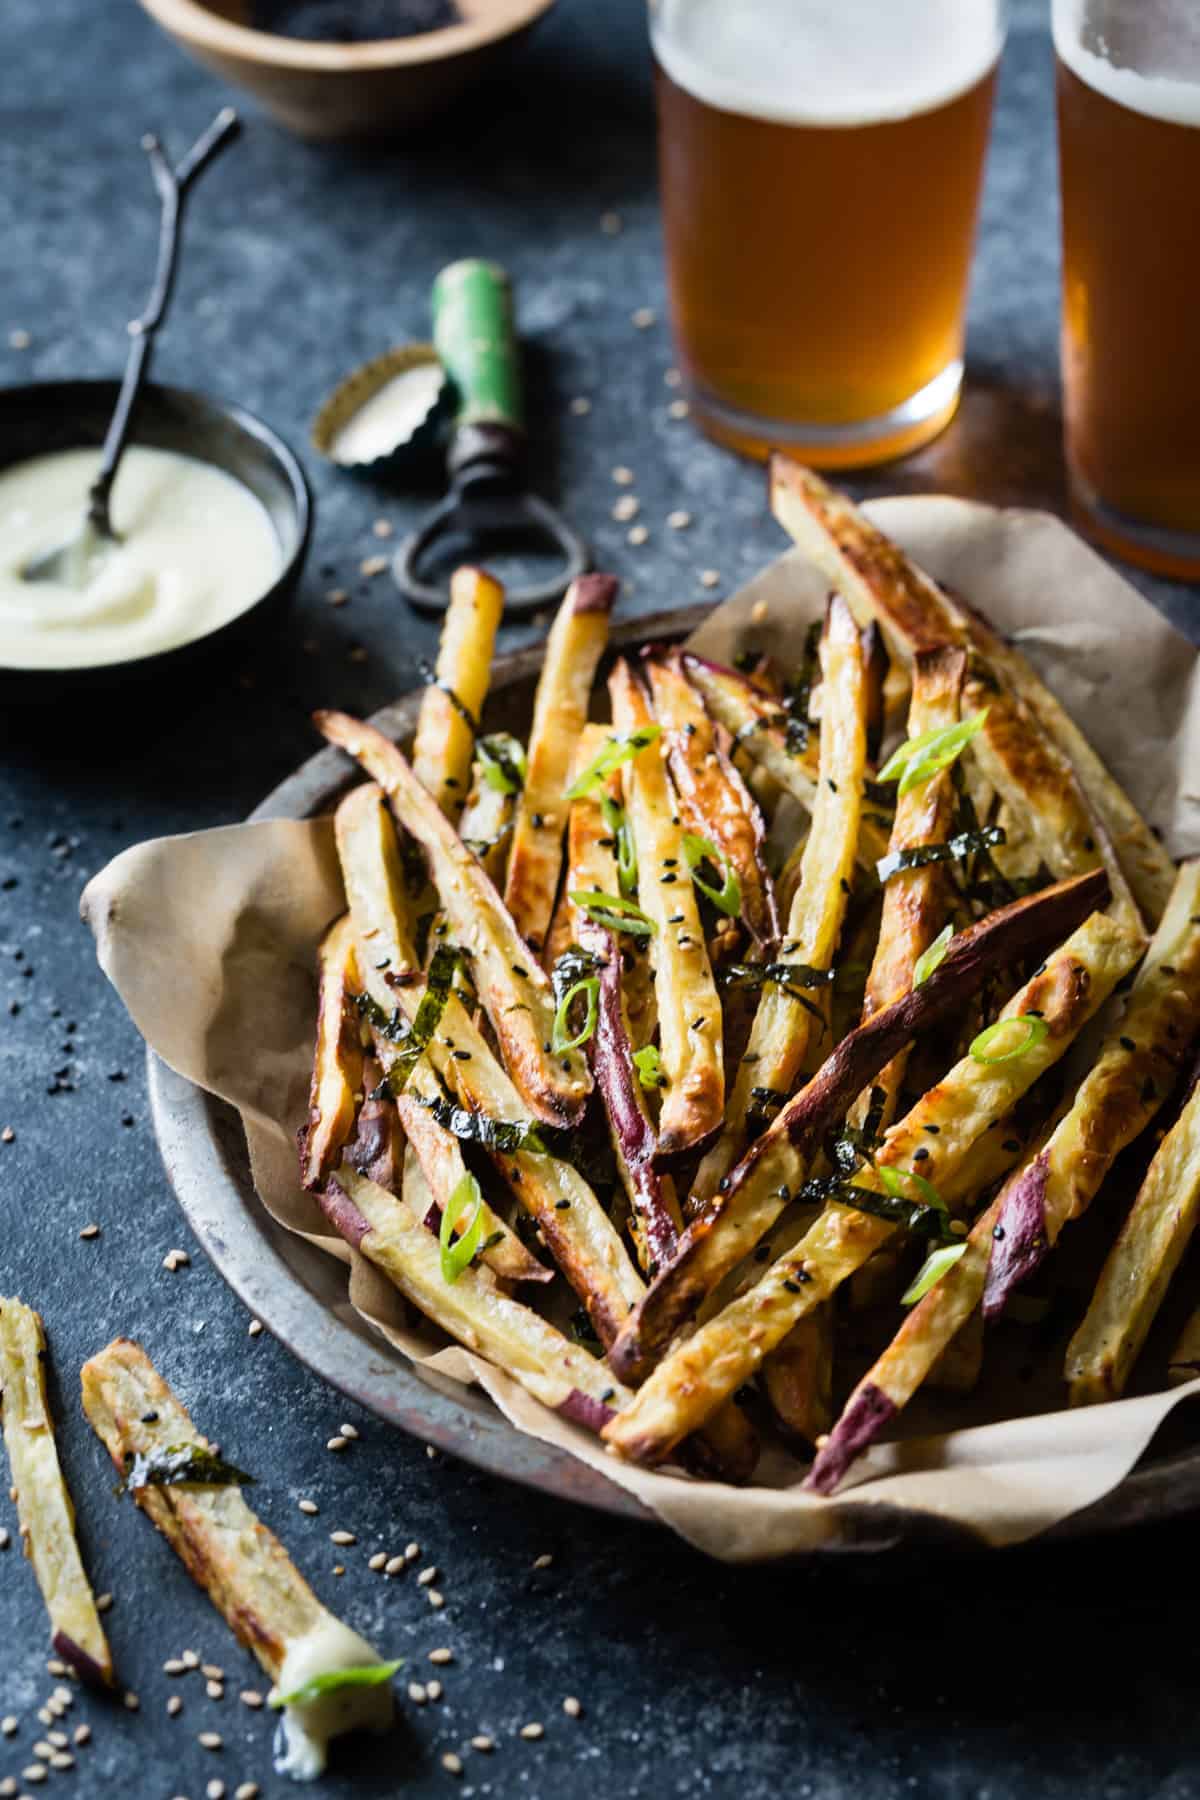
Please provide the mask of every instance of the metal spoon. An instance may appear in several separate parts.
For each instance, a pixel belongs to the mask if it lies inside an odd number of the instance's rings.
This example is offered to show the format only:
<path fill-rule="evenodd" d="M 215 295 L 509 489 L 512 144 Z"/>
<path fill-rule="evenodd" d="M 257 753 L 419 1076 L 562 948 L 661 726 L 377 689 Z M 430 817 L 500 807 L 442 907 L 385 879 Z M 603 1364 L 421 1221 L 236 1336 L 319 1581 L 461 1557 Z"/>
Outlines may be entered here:
<path fill-rule="evenodd" d="M 128 441 L 138 398 L 149 369 L 154 334 L 165 315 L 174 279 L 184 198 L 193 180 L 240 129 L 237 114 L 225 107 L 175 168 L 168 163 L 158 138 L 150 133 L 142 139 L 162 206 L 157 263 L 152 289 L 143 313 L 129 323 L 130 349 L 116 405 L 105 439 L 98 473 L 88 493 L 88 510 L 79 532 L 66 543 L 35 556 L 20 572 L 27 582 L 56 582 L 79 590 L 88 584 L 108 549 L 118 541 L 110 516 L 111 490 Z"/>

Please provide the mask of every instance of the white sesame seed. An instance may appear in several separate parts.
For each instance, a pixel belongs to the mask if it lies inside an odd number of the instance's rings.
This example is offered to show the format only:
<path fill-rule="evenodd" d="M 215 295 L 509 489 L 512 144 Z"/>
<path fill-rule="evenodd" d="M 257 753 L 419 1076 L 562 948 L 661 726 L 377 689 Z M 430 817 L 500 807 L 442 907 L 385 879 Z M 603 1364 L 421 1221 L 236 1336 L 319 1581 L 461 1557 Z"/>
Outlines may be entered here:
<path fill-rule="evenodd" d="M 657 320 L 657 315 L 651 307 L 642 307 L 635 310 L 631 316 L 631 322 L 638 330 L 644 330 L 653 326 Z"/>
<path fill-rule="evenodd" d="M 640 509 L 640 502 L 636 496 L 631 494 L 624 494 L 616 501 L 611 510 L 611 516 L 618 522 L 624 522 L 635 518 Z"/>
<path fill-rule="evenodd" d="M 350 599 L 350 593 L 344 588 L 334 588 L 326 591 L 325 598 L 328 604 L 336 608 L 340 608 L 348 603 Z"/>
<path fill-rule="evenodd" d="M 64 1749 L 68 1746 L 70 1741 L 66 1733 L 56 1730 L 51 1730 L 46 1733 L 48 1742 L 55 1748 Z"/>
<path fill-rule="evenodd" d="M 17 1785 L 16 1778 L 11 1775 L 0 1780 L 0 1795 L 6 1800 L 17 1794 Z"/>
<path fill-rule="evenodd" d="M 0 1527 L 0 1550 L 4 1550 L 8 1548 L 10 1543 L 10 1535 L 8 1529 Z"/>
<path fill-rule="evenodd" d="M 40 1759 L 47 1760 L 54 1754 L 54 1747 L 44 1740 L 38 1740 L 32 1746 L 33 1754 Z"/>
<path fill-rule="evenodd" d="M 674 530 L 685 530 L 692 524 L 692 516 L 686 509 L 677 509 L 668 514 L 667 521 L 668 526 Z"/>
<path fill-rule="evenodd" d="M 257 1800 L 261 1790 L 258 1783 L 251 1781 L 240 1784 L 235 1791 L 234 1800 Z"/>
<path fill-rule="evenodd" d="M 407 1687 L 408 1698 L 415 1704 L 423 1706 L 427 1700 L 426 1688 L 422 1684 L 415 1682 L 410 1682 Z"/>
<path fill-rule="evenodd" d="M 419 1559 L 421 1552 L 419 1544 L 412 1542 L 405 1547 L 404 1557 L 407 1562 L 411 1562 Z"/>
<path fill-rule="evenodd" d="M 183 1702 L 182 1697 L 176 1694 L 171 1696 L 166 1703 L 166 1710 L 169 1716 L 177 1716 L 183 1709 Z"/>
<path fill-rule="evenodd" d="M 303 1498 L 298 1501 L 298 1509 L 303 1513 L 309 1516 L 316 1516 L 319 1512 L 319 1508 L 317 1504 L 309 1499 Z"/>
<path fill-rule="evenodd" d="M 455 1752 L 447 1752 L 442 1755 L 441 1760 L 442 1765 L 450 1774 L 459 1775 L 463 1773 L 464 1766 L 460 1757 Z"/>
<path fill-rule="evenodd" d="M 15 1139 L 15 1131 L 11 1125 L 6 1125 L 0 1133 L 0 1141 L 7 1143 L 12 1143 Z"/>
<path fill-rule="evenodd" d="M 445 1603 L 443 1595 L 436 1589 L 431 1587 L 426 1590 L 426 1596 L 430 1606 L 436 1610 L 443 1608 Z"/>
<path fill-rule="evenodd" d="M 21 1770 L 21 1777 L 24 1782 L 36 1784 L 45 1781 L 47 1777 L 47 1770 L 43 1764 L 32 1764 Z"/>
<path fill-rule="evenodd" d="M 489 1753 L 495 1748 L 494 1740 L 484 1734 L 479 1734 L 472 1737 L 470 1741 L 472 1748 L 483 1753 Z"/>
<path fill-rule="evenodd" d="M 28 349 L 32 341 L 31 335 L 26 329 L 18 328 L 10 331 L 8 338 L 9 347 L 16 351 Z"/>
<path fill-rule="evenodd" d="M 104 1613 L 111 1609 L 113 1602 L 113 1595 L 109 1592 L 103 1592 L 96 1597 L 97 1612 Z"/>
<path fill-rule="evenodd" d="M 426 1690 L 428 1697 L 432 1701 L 436 1701 L 440 1700 L 444 1692 L 443 1685 L 439 1680 L 435 1679 L 430 1681 L 426 1684 Z"/>
<path fill-rule="evenodd" d="M 600 229 L 605 235 L 612 236 L 619 235 L 623 228 L 623 222 L 619 212 L 611 210 L 603 213 L 600 218 Z"/>
<path fill-rule="evenodd" d="M 721 578 L 719 572 L 713 569 L 704 569 L 699 571 L 698 578 L 701 586 L 711 589 L 719 585 Z"/>
<path fill-rule="evenodd" d="M 200 1746 L 210 1751 L 218 1751 L 223 1748 L 223 1740 L 219 1733 L 209 1731 L 198 1733 L 197 1741 Z"/>
<path fill-rule="evenodd" d="M 345 1564 L 334 1564 L 332 1572 L 335 1577 L 342 1577 L 345 1573 Z"/>
<path fill-rule="evenodd" d="M 340 1434 L 349 1440 L 354 1441 L 359 1439 L 360 1434 L 357 1428 L 350 1423 L 342 1422 L 339 1427 Z"/>
<path fill-rule="evenodd" d="M 262 1707 L 264 1703 L 263 1695 L 258 1690 L 242 1690 L 239 1696 L 243 1704 L 249 1708 L 256 1710 Z"/>
<path fill-rule="evenodd" d="M 524 1739 L 532 1741 L 542 1738 L 544 1734 L 544 1726 L 539 1722 L 534 1721 L 528 1723 L 520 1728 L 520 1736 Z"/>
<path fill-rule="evenodd" d="M 61 1685 L 56 1687 L 51 1697 L 52 1701 L 57 1702 L 65 1708 L 73 1705 L 74 1697 L 69 1688 Z"/>
<path fill-rule="evenodd" d="M 428 1652 L 428 1660 L 436 1665 L 442 1666 L 450 1664 L 453 1660 L 453 1651 L 447 1647 L 438 1647 Z"/>
<path fill-rule="evenodd" d="M 562 1705 L 564 1713 L 571 1718 L 577 1718 L 581 1716 L 582 1706 L 578 1698 L 572 1695 L 564 1698 Z"/>
<path fill-rule="evenodd" d="M 387 558 L 381 554 L 363 559 L 359 566 L 361 575 L 369 579 L 382 573 L 387 567 Z"/>
<path fill-rule="evenodd" d="M 584 416 L 590 413 L 592 409 L 592 403 L 589 397 L 583 396 L 575 396 L 570 403 L 570 412 L 577 416 Z"/>
<path fill-rule="evenodd" d="M 200 1659 L 198 1654 L 194 1650 L 188 1649 L 183 1652 L 181 1659 L 186 1667 L 190 1669 L 194 1669 L 200 1666 Z"/>
<path fill-rule="evenodd" d="M 357 1543 L 356 1535 L 352 1532 L 342 1529 L 336 1529 L 329 1534 L 331 1542 L 338 1546 L 351 1546 Z"/>
<path fill-rule="evenodd" d="M 261 1320 L 255 1318 L 250 1321 L 248 1328 L 248 1335 L 253 1338 L 261 1334 L 264 1328 Z"/>
<path fill-rule="evenodd" d="M 405 1558 L 401 1553 L 387 1559 L 384 1565 L 385 1571 L 389 1576 L 395 1575 L 401 1572 L 405 1566 Z"/>
<path fill-rule="evenodd" d="M 177 1266 L 184 1267 L 190 1265 L 190 1255 L 186 1250 L 180 1249 L 174 1249 L 171 1253 L 175 1259 Z"/>
<path fill-rule="evenodd" d="M 611 475 L 613 482 L 619 486 L 631 486 L 635 479 L 633 471 L 623 464 L 612 468 Z"/>
<path fill-rule="evenodd" d="M 139 1711 L 140 1701 L 138 1695 L 131 1690 L 125 1693 L 123 1697 L 123 1702 L 125 1709 L 134 1712 Z"/>
<path fill-rule="evenodd" d="M 209 1681 L 223 1681 L 225 1672 L 222 1667 L 213 1663 L 203 1663 L 201 1667 L 201 1672 Z"/>
<path fill-rule="evenodd" d="M 101 1227 L 95 1223 L 91 1223 L 80 1229 L 79 1237 L 84 1240 L 91 1240 L 96 1238 L 100 1235 Z"/>
<path fill-rule="evenodd" d="M 68 1673 L 68 1666 L 57 1658 L 49 1658 L 46 1663 L 47 1673 L 57 1677 L 66 1677 Z"/>
<path fill-rule="evenodd" d="M 627 539 L 630 544 L 636 547 L 643 545 L 649 538 L 648 528 L 642 524 L 633 526 L 627 534 Z"/>
<path fill-rule="evenodd" d="M 417 1584 L 424 1587 L 429 1585 L 436 1580 L 438 1573 L 437 1565 L 430 1565 L 420 1571 L 417 1577 Z"/>
<path fill-rule="evenodd" d="M 73 1735 L 75 1744 L 79 1746 L 84 1746 L 90 1742 L 92 1733 L 90 1725 L 85 1722 L 76 1727 Z"/>
<path fill-rule="evenodd" d="M 19 1727 L 19 1721 L 17 1717 L 10 1714 L 0 1719 L 0 1731 L 5 1737 L 10 1737 L 16 1733 Z"/>
<path fill-rule="evenodd" d="M 677 367 L 671 366 L 665 371 L 663 378 L 664 384 L 670 388 L 678 388 L 682 382 L 682 373 Z"/>
<path fill-rule="evenodd" d="M 75 1758 L 68 1752 L 55 1752 L 49 1759 L 51 1769 L 62 1771 L 69 1770 L 75 1766 Z"/>
<path fill-rule="evenodd" d="M 426 1444 L 425 1449 L 425 1454 L 430 1461 L 435 1460 L 437 1456 L 437 1450 L 435 1446 L 431 1444 Z"/>
<path fill-rule="evenodd" d="M 532 1565 L 533 1570 L 543 1570 L 550 1567 L 553 1562 L 553 1556 L 549 1553 L 543 1553 L 536 1557 Z"/>
<path fill-rule="evenodd" d="M 378 518 L 373 522 L 372 529 L 373 535 L 380 539 L 388 539 L 394 535 L 394 526 L 387 518 Z"/>
<path fill-rule="evenodd" d="M 37 1709 L 37 1717 L 42 1724 L 49 1725 L 53 1722 L 54 1715 L 49 1711 L 48 1707 L 44 1706 Z"/>
<path fill-rule="evenodd" d="M 690 412 L 689 403 L 680 397 L 670 402 L 667 408 L 668 416 L 675 420 L 682 420 L 688 417 Z"/>
<path fill-rule="evenodd" d="M 170 1272 L 176 1272 L 177 1268 L 177 1263 L 174 1252 L 169 1252 L 162 1258 L 162 1267 Z"/>
<path fill-rule="evenodd" d="M 222 1683 L 214 1680 L 209 1680 L 206 1684 L 206 1694 L 210 1699 L 219 1700 L 223 1698 L 225 1690 Z"/>
<path fill-rule="evenodd" d="M 368 1560 L 368 1568 L 377 1572 L 381 1571 L 385 1568 L 387 1560 L 386 1553 L 382 1552 L 375 1552 Z"/>
<path fill-rule="evenodd" d="M 205 1791 L 208 1800 L 225 1800 L 226 1789 L 224 1782 L 219 1779 L 213 1779 L 207 1783 Z"/>
<path fill-rule="evenodd" d="M 168 1658 L 163 1665 L 163 1673 L 169 1676 L 178 1676 L 186 1673 L 187 1665 L 179 1658 Z"/>
<path fill-rule="evenodd" d="M 348 1441 L 344 1436 L 336 1435 L 328 1440 L 326 1444 L 326 1449 L 331 1452 L 339 1452 L 344 1450 L 347 1446 Z"/>

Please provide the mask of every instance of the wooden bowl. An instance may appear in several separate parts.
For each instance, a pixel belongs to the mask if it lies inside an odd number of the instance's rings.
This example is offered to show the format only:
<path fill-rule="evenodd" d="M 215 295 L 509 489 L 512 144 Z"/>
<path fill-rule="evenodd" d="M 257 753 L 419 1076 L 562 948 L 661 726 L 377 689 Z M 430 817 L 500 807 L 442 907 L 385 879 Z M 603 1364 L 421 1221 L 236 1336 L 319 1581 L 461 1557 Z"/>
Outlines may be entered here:
<path fill-rule="evenodd" d="M 250 28 L 248 0 L 139 0 L 146 12 L 184 49 L 225 80 L 252 93 L 281 125 L 308 139 L 330 139 L 402 133 L 423 125 L 481 76 L 554 4 L 554 0 L 458 0 L 462 23 L 420 35 L 348 45 L 293 39 Z"/>

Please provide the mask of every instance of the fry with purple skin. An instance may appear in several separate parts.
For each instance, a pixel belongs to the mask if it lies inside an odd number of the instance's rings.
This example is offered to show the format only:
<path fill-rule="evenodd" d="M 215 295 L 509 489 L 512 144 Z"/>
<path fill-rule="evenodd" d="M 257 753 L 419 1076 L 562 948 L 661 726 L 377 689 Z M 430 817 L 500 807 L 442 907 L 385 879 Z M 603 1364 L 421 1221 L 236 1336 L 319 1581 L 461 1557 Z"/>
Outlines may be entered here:
<path fill-rule="evenodd" d="M 451 575 L 449 604 L 444 618 L 434 679 L 426 686 L 419 710 L 412 757 L 413 771 L 448 818 L 455 819 L 463 808 L 471 766 L 475 724 L 479 720 L 488 691 L 496 633 L 503 612 L 504 588 L 483 569 L 464 565 Z"/>
<path fill-rule="evenodd" d="M 547 639 L 529 738 L 525 782 L 517 806 L 504 895 L 505 903 L 519 932 L 536 954 L 540 953 L 550 927 L 562 864 L 563 837 L 567 825 L 569 772 L 587 716 L 596 669 L 607 642 L 609 618 L 619 585 L 613 576 L 594 574 L 580 576 L 570 585 Z"/>
<path fill-rule="evenodd" d="M 710 1411 L 747 1379 L 778 1344 L 900 1228 L 887 1219 L 832 1199 L 800 1243 L 770 1266 L 754 1288 L 670 1352 L 638 1392 L 632 1405 L 605 1429 L 606 1443 L 629 1460 L 653 1463 L 664 1459 L 681 1436 L 697 1428 Z M 1137 956 L 1137 941 L 1104 914 L 1093 914 L 1009 1003 L 1009 1015 L 1038 1008 L 1046 1023 L 1046 1035 L 1024 1055 L 983 1070 L 970 1056 L 962 1060 L 889 1132 L 873 1166 L 857 1175 L 855 1185 L 886 1197 L 888 1173 L 927 1169 L 930 1184 L 953 1171 L 973 1142 L 1060 1057 Z"/>
<path fill-rule="evenodd" d="M 96 1686 L 111 1686 L 114 1679 L 112 1658 L 75 1536 L 75 1512 L 58 1456 L 47 1394 L 45 1372 L 46 1341 L 40 1316 L 17 1298 L 0 1299 L 0 1389 L 3 1401 L 3 1431 L 23 1543 L 48 1610 L 54 1651 L 84 1680 Z"/>

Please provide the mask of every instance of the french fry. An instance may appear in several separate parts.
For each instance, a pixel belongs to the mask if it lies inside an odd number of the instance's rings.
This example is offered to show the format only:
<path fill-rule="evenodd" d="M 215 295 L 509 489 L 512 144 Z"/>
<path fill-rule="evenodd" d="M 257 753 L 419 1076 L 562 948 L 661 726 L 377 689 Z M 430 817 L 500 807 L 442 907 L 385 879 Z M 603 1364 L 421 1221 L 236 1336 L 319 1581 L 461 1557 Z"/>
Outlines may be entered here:
<path fill-rule="evenodd" d="M 738 877 L 741 899 L 739 919 L 764 957 L 771 956 L 779 937 L 779 920 L 773 885 L 763 859 L 765 827 L 760 810 L 727 754 L 700 699 L 682 671 L 677 653 L 668 658 L 648 658 L 645 665 L 656 719 L 662 727 L 669 773 L 686 828 L 710 840 L 725 854 Z"/>
<path fill-rule="evenodd" d="M 387 1094 L 378 1092 L 384 1082 L 385 1070 L 372 1054 L 364 1059 L 364 1095 L 353 1134 L 344 1147 L 344 1159 L 385 1189 L 395 1192 L 401 1180 L 405 1145 L 405 1136 L 395 1104 Z M 548 1280 L 551 1274 L 538 1266 L 538 1276 Z"/>
<path fill-rule="evenodd" d="M 357 987 L 353 923 L 347 915 L 336 922 L 325 935 L 318 950 L 318 1000 L 317 1033 L 308 1122 L 301 1135 L 301 1181 L 306 1189 L 318 1188 L 340 1160 L 342 1150 L 354 1130 L 356 1114 L 363 1090 L 363 1055 L 358 1017 L 350 997 Z"/>
<path fill-rule="evenodd" d="M 500 889 L 503 885 L 515 813 L 515 795 L 496 788 L 485 777 L 483 764 L 477 758 L 472 768 L 471 784 L 459 825 L 461 839 L 478 859 L 495 886 Z"/>
<path fill-rule="evenodd" d="M 804 1316 L 828 1298 L 898 1227 L 879 1217 L 832 1200 L 796 1248 L 773 1263 L 753 1289 L 672 1351 L 639 1390 L 632 1405 L 604 1429 L 605 1440 L 619 1454 L 639 1462 L 658 1462 L 749 1376 Z M 880 1169 L 927 1170 L 933 1182 L 952 1170 L 994 1116 L 1006 1111 L 1059 1056 L 1137 957 L 1139 941 L 1104 914 L 1093 914 L 1009 1003 L 1005 1017 L 1037 1009 L 1047 1023 L 1047 1035 L 1024 1055 L 984 1067 L 967 1056 L 889 1132 L 873 1168 L 860 1172 L 855 1184 L 883 1195 L 888 1191 Z M 937 1151 L 918 1158 L 933 1143 Z"/>
<path fill-rule="evenodd" d="M 591 1086 L 585 1059 L 573 1052 L 553 1056 L 543 1048 L 551 1040 L 555 1005 L 547 976 L 534 961 L 483 867 L 464 845 L 416 778 L 399 749 L 377 729 L 338 712 L 317 713 L 316 724 L 324 736 L 359 761 L 382 787 L 400 823 L 421 845 L 455 942 L 470 956 L 475 984 L 513 1081 L 534 1116 L 553 1125 L 578 1124 Z"/>
<path fill-rule="evenodd" d="M 273 1680 L 279 1699 L 320 1675 L 381 1662 L 373 1648 L 320 1604 L 281 1544 L 248 1506 L 240 1486 L 188 1481 L 168 1485 L 149 1480 L 133 1485 L 133 1499 L 156 1526 L 239 1639 Z M 137 1343 L 119 1337 L 83 1366 L 81 1377 L 84 1412 L 123 1478 L 136 1458 L 147 1460 L 192 1448 L 203 1454 L 213 1449 Z M 335 1707 L 327 1700 L 289 1707 L 284 1715 L 287 1755 L 281 1771 L 307 1778 L 323 1771 L 327 1738 L 361 1728 L 386 1730 L 394 1716 L 389 1684 L 340 1688 Z"/>
<path fill-rule="evenodd" d="M 426 687 L 419 710 L 412 759 L 413 772 L 448 818 L 457 818 L 466 797 L 475 732 L 488 690 L 496 632 L 503 612 L 504 592 L 502 585 L 480 568 L 465 566 L 455 570 L 450 581 L 450 599 L 442 629 L 435 679 Z"/>
<path fill-rule="evenodd" d="M 1009 905 L 958 935 L 929 979 L 849 1034 L 755 1144 L 705 1211 L 689 1225 L 670 1264 L 659 1273 L 625 1325 L 609 1359 L 628 1382 L 643 1378 L 705 1298 L 773 1226 L 803 1182 L 828 1128 L 844 1115 L 857 1095 L 909 1040 L 955 1017 L 989 977 L 1049 947 L 1077 928 L 1040 975 L 1017 998 L 1043 995 L 1063 1018 L 1061 1042 L 1056 1035 L 1017 1063 L 1025 1079 L 1015 1086 L 1014 1099 L 1065 1049 L 1067 1031 L 1081 1024 L 1091 981 L 1106 978 L 1110 967 L 1129 968 L 1137 953 L 1127 934 L 1111 922 L 1087 917 L 1108 895 L 1106 876 L 1098 871 Z M 971 1093 L 993 1107 L 983 1125 L 1009 1111 L 1013 1100 L 1003 1104 L 1004 1081 L 994 1093 L 978 1065 L 959 1065 L 944 1106 L 966 1113 Z M 955 1158 L 938 1164 L 938 1180 L 948 1180 L 980 1132 L 963 1130 Z M 856 1266 L 889 1235 L 886 1230 L 856 1258 Z M 880 1222 L 864 1218 L 857 1222 L 852 1238 Z M 1073 996 L 1080 1016 L 1072 1028 L 1067 1003 Z"/>
<path fill-rule="evenodd" d="M 1176 1121 L 1159 1146 L 1122 1230 L 1109 1253 L 1086 1315 L 1067 1348 L 1065 1366 L 1071 1405 L 1081 1405 L 1120 1397 L 1200 1217 L 1200 1087 L 1195 1081 Z"/>
<path fill-rule="evenodd" d="M 41 1317 L 17 1298 L 0 1299 L 0 1389 L 3 1399 L 3 1431 L 22 1542 L 47 1608 L 54 1651 L 84 1680 L 96 1686 L 110 1686 L 114 1679 L 112 1657 L 75 1536 L 75 1512 L 58 1456 L 45 1379 L 46 1342 Z"/>
<path fill-rule="evenodd" d="M 865 756 L 865 675 L 859 634 L 848 609 L 836 596 L 830 602 L 821 649 L 823 707 L 817 792 L 798 885 L 789 913 L 781 957 L 826 973 L 831 967 L 843 924 L 858 841 Z M 741 1060 L 726 1107 L 722 1133 L 698 1171 L 693 1190 L 705 1200 L 715 1193 L 745 1149 L 756 1114 L 761 1118 L 764 1098 L 778 1108 L 791 1093 L 810 1042 L 814 1021 L 814 1000 L 796 998 L 782 986 L 769 983 L 761 992 L 746 1053 Z"/>
<path fill-rule="evenodd" d="M 829 1429 L 833 1415 L 833 1373 L 834 1323 L 832 1306 L 826 1303 L 801 1320 L 766 1359 L 762 1368 L 762 1385 L 771 1413 L 784 1436 L 808 1452 Z"/>
<path fill-rule="evenodd" d="M 658 743 L 653 742 L 625 764 L 622 773 L 627 816 L 638 858 L 638 903 L 653 927 L 652 949 L 662 1065 L 667 1080 L 658 1127 L 659 1158 L 673 1158 L 703 1142 L 719 1126 L 724 1095 L 722 1015 L 706 947 L 696 894 L 689 873 L 683 829 Z M 646 694 L 624 658 L 614 668 L 609 684 L 615 730 L 626 737 L 646 730 L 653 722 Z"/>
<path fill-rule="evenodd" d="M 535 952 L 540 952 L 550 926 L 562 863 L 562 843 L 567 821 L 568 776 L 578 739 L 586 722 L 596 668 L 607 642 L 609 616 L 619 586 L 614 577 L 594 574 L 578 577 L 569 587 L 548 637 L 534 706 L 525 783 L 517 807 L 504 899 L 518 932 Z"/>
<path fill-rule="evenodd" d="M 1200 1307 L 1190 1315 L 1174 1346 L 1168 1365 L 1167 1377 L 1169 1386 L 1178 1386 L 1194 1380 L 1200 1373 Z"/>
<path fill-rule="evenodd" d="M 772 507 L 779 522 L 846 600 L 862 624 L 875 617 L 891 645 L 908 661 L 917 650 L 958 643 L 972 650 L 964 702 L 967 711 L 988 705 L 989 719 L 970 749 L 992 785 L 1027 821 L 1048 867 L 1061 879 L 1102 863 L 1108 868 L 1114 908 L 1131 929 L 1139 921 L 1129 882 L 1135 882 L 1149 918 L 1158 918 L 1169 882 L 1164 851 L 1092 753 L 1073 767 L 1070 750 L 1079 750 L 1079 733 L 1062 731 L 1065 716 L 1023 658 L 925 575 L 846 498 L 801 465 L 776 454 L 770 469 Z M 1082 770 L 1090 784 L 1086 797 L 1078 776 Z"/>

